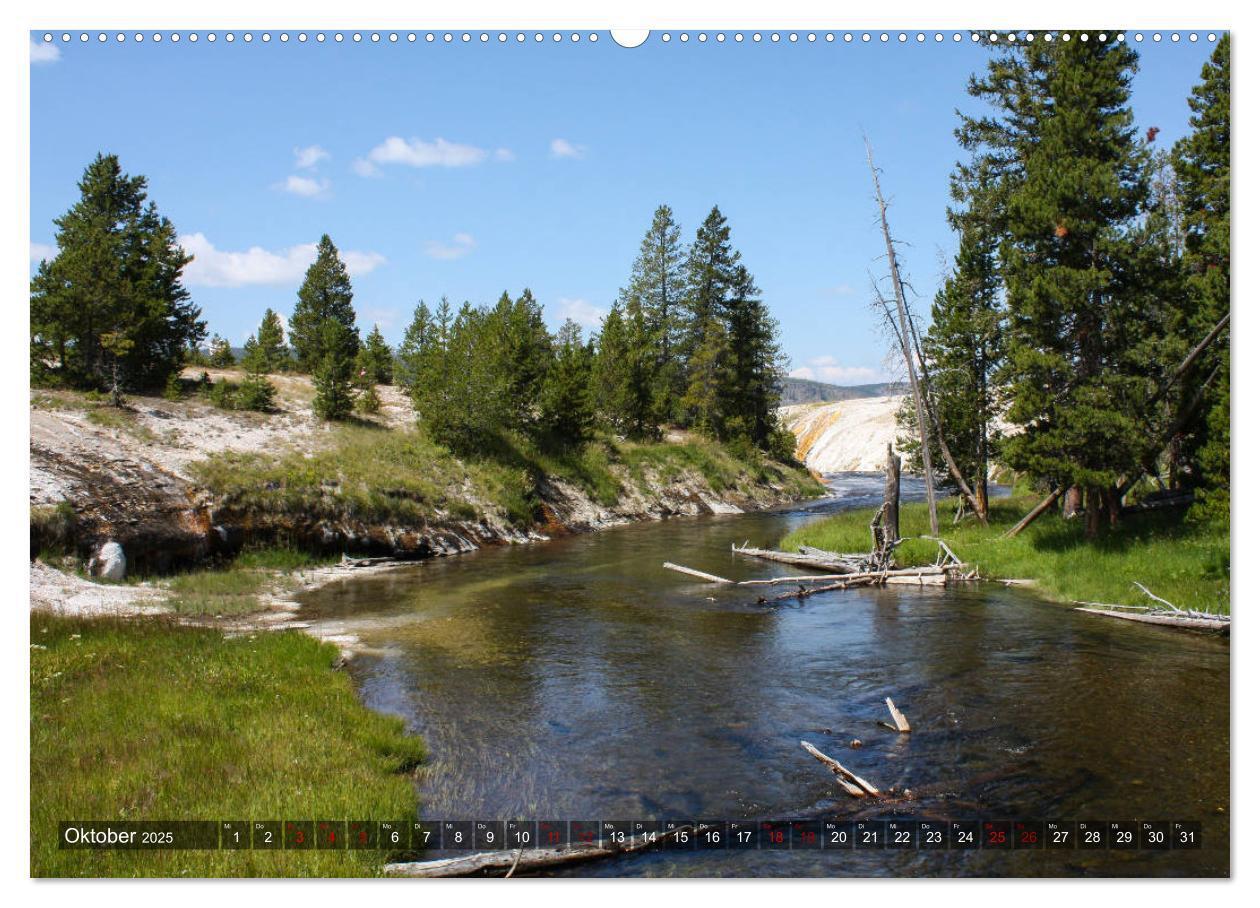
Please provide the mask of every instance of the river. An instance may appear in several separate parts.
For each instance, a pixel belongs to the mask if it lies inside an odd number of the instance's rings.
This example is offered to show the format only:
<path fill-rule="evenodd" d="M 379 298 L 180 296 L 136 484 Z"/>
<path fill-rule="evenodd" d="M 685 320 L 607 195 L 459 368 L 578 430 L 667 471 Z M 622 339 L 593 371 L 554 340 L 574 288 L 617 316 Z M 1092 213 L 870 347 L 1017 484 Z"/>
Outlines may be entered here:
<path fill-rule="evenodd" d="M 786 531 L 837 508 L 877 506 L 882 479 L 869 473 L 832 477 L 832 496 L 817 503 L 770 512 L 654 522 L 431 561 L 309 592 L 302 603 L 311 620 L 358 634 L 376 652 L 356 659 L 351 670 L 369 707 L 400 716 L 428 742 L 432 758 L 419 780 L 423 819 L 731 820 L 850 814 L 868 804 L 848 798 L 798 742 L 809 741 L 879 787 L 913 794 L 879 815 L 889 820 L 1199 821 L 1203 844 L 1199 850 L 793 850 L 661 851 L 584 865 L 572 872 L 588 875 L 685 876 L 1103 875 L 1214 876 L 1229 874 L 1229 641 L 1095 617 L 990 583 L 943 589 L 858 589 L 821 594 L 785 608 L 759 606 L 749 589 L 707 585 L 661 569 L 666 559 L 739 580 L 792 570 L 731 555 L 732 542 L 772 547 Z M 907 737 L 882 729 L 891 695 L 915 727 Z M 922 491 L 907 478 L 906 497 Z"/>

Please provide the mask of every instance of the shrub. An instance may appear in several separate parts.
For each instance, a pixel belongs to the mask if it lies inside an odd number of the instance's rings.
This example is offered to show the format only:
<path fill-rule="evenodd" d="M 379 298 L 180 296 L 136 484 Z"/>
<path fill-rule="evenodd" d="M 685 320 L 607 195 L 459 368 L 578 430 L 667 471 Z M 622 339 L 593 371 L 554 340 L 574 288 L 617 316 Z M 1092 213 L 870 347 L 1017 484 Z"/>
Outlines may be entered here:
<path fill-rule="evenodd" d="M 249 375 L 242 382 L 236 395 L 236 405 L 238 409 L 266 412 L 274 408 L 276 389 L 267 378 L 261 375 Z"/>

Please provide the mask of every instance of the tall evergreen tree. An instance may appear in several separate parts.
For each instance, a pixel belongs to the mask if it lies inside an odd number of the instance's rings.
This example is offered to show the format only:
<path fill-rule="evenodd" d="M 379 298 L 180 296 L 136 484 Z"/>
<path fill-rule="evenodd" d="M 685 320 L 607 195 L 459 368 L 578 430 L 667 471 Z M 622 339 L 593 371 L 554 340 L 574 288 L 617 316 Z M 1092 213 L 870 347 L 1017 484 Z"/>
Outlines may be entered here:
<path fill-rule="evenodd" d="M 329 352 L 324 346 L 325 339 L 334 339 L 344 347 L 337 351 L 339 357 L 353 359 L 359 348 L 359 339 L 353 306 L 353 292 L 347 269 L 330 237 L 326 233 L 320 239 L 315 260 L 307 270 L 290 323 L 290 341 L 302 369 L 312 371 L 320 366 Z M 333 332 L 324 330 L 324 322 L 331 317 L 347 330 Z"/>
<path fill-rule="evenodd" d="M 1086 491 L 1089 534 L 1096 533 L 1103 506 L 1118 517 L 1117 478 L 1138 468 L 1144 450 L 1141 412 L 1149 384 L 1149 361 L 1142 363 L 1143 343 L 1155 333 L 1144 307 L 1148 275 L 1133 233 L 1147 199 L 1145 156 L 1137 141 L 1128 104 L 1130 79 L 1136 67 L 1136 52 L 1119 42 L 1032 42 L 1022 50 L 1023 72 L 1012 79 L 991 69 L 987 94 L 1000 110 L 1028 113 L 993 150 L 996 164 L 1013 152 L 1024 170 L 1022 178 L 1002 182 L 1007 198 L 1001 259 L 1010 313 L 1009 350 L 1010 420 L 1024 427 L 1004 447 L 1010 465 L 1056 485 L 1077 485 Z M 1002 66 L 1018 56 L 1004 55 Z"/>
<path fill-rule="evenodd" d="M 540 404 L 540 422 L 552 441 L 565 445 L 577 445 L 589 440 L 594 422 L 594 405 L 591 393 L 592 362 L 590 350 L 583 341 L 581 327 L 571 320 L 566 320 L 554 340 L 554 356 L 543 385 Z"/>
<path fill-rule="evenodd" d="M 776 411 L 779 402 L 785 363 L 778 341 L 778 325 L 769 312 L 751 275 L 743 265 L 737 265 L 733 271 L 728 298 L 725 303 L 728 348 L 725 387 L 721 390 L 723 431 L 729 436 L 741 436 L 757 446 L 767 448 L 778 426 Z"/>
<path fill-rule="evenodd" d="M 1192 132 L 1174 148 L 1174 165 L 1178 179 L 1186 229 L 1184 263 L 1191 303 L 1185 331 L 1188 344 L 1203 336 L 1230 311 L 1230 35 L 1222 34 L 1189 100 Z M 1180 406 L 1189 408 L 1202 389 L 1201 416 L 1191 422 L 1182 443 L 1182 452 L 1191 462 L 1207 513 L 1228 519 L 1230 488 L 1230 350 L 1227 338 L 1218 341 L 1188 375 Z"/>
<path fill-rule="evenodd" d="M 683 393 L 684 367 L 682 356 L 686 320 L 685 305 L 687 259 L 680 240 L 681 232 L 668 205 L 660 205 L 654 213 L 652 222 L 641 243 L 640 250 L 632 267 L 631 278 L 622 295 L 628 312 L 632 301 L 643 312 L 646 327 L 654 346 L 654 366 L 652 379 L 657 409 L 667 416 L 675 416 L 676 403 Z"/>
<path fill-rule="evenodd" d="M 354 358 L 348 351 L 353 347 L 352 340 L 358 341 L 352 330 L 337 318 L 330 316 L 324 320 L 318 333 L 316 349 L 323 350 L 322 358 L 315 368 L 313 378 L 316 394 L 313 403 L 313 409 L 319 418 L 325 420 L 342 420 L 349 416 L 354 406 L 353 382 L 354 374 Z"/>
<path fill-rule="evenodd" d="M 731 247 L 729 223 L 715 204 L 702 223 L 688 252 L 686 271 L 686 291 L 687 323 L 684 335 L 684 355 L 689 358 L 703 345 L 710 334 L 709 327 L 710 323 L 723 317 L 726 297 L 733 280 L 741 255 Z"/>
<path fill-rule="evenodd" d="M 203 341 L 206 327 L 182 282 L 182 270 L 191 260 L 177 244 L 174 226 L 147 199 L 145 178 L 124 174 L 116 156 L 100 154 L 85 170 L 79 183 L 80 199 L 56 221 L 58 254 L 41 263 L 30 285 L 30 347 L 32 380 L 61 382 L 74 387 L 158 388 L 182 365 L 186 349 Z"/>

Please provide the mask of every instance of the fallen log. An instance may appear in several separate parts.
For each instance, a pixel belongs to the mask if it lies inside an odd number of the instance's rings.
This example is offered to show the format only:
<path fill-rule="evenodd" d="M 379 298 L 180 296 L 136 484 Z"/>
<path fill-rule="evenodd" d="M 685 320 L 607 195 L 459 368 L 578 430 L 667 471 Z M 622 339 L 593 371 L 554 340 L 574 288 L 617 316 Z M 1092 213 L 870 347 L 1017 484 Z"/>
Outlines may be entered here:
<path fill-rule="evenodd" d="M 662 564 L 664 568 L 711 582 L 725 584 L 733 584 L 734 581 L 701 571 L 667 561 Z"/>
<path fill-rule="evenodd" d="M 963 564 L 946 568 L 935 566 L 920 568 L 907 568 L 888 571 L 863 572 L 845 575 L 838 581 L 808 588 L 800 583 L 797 590 L 772 597 L 762 597 L 758 599 L 759 605 L 803 598 L 819 593 L 861 586 L 881 585 L 936 586 L 945 585 L 951 578 L 964 579 Z M 748 581 L 737 585 L 752 584 Z"/>
<path fill-rule="evenodd" d="M 745 556 L 837 573 L 846 573 L 859 570 L 864 556 L 831 558 L 799 553 L 791 553 L 732 545 L 732 552 Z"/>
<path fill-rule="evenodd" d="M 855 797 L 878 797 L 882 793 L 877 788 L 845 767 L 833 758 L 823 753 L 809 743 L 802 740 L 800 745 L 816 759 L 832 771 L 840 785 L 850 794 Z"/>
<path fill-rule="evenodd" d="M 1004 533 L 1001 538 L 1006 539 L 1014 538 L 1046 511 L 1050 509 L 1065 490 L 1060 486 L 1055 489 L 1016 524 Z"/>
<path fill-rule="evenodd" d="M 1195 617 L 1179 614 L 1162 614 L 1153 612 L 1123 611 L 1114 608 L 1110 609 L 1082 606 L 1075 610 L 1106 617 L 1165 626 L 1201 630 L 1229 630 L 1231 623 L 1228 617 Z"/>
<path fill-rule="evenodd" d="M 420 878 L 437 878 L 479 876 L 497 876 L 512 872 L 531 872 L 638 852 L 655 846 L 684 832 L 695 831 L 695 826 L 685 825 L 660 834 L 649 840 L 645 837 L 621 844 L 602 839 L 590 845 L 579 845 L 566 848 L 545 848 L 479 852 L 458 857 L 424 861 L 390 863 L 383 868 L 387 875 Z"/>

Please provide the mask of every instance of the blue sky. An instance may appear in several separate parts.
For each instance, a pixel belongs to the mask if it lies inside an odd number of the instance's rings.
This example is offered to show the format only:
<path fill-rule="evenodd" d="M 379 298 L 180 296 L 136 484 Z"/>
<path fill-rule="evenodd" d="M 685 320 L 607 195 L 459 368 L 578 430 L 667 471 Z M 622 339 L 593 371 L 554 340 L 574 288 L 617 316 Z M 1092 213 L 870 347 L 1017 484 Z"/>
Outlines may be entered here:
<path fill-rule="evenodd" d="M 31 76 L 31 239 L 33 260 L 49 252 L 56 217 L 74 202 L 81 170 L 99 150 L 117 153 L 126 171 L 148 176 L 151 195 L 197 257 L 185 278 L 211 329 L 239 345 L 268 305 L 287 316 L 319 235 L 328 232 L 349 261 L 361 326 L 378 323 L 391 343 L 400 339 L 417 299 L 492 302 L 503 289 L 532 288 L 555 326 L 567 315 L 594 326 L 622 286 L 656 204 L 671 204 L 688 240 L 713 203 L 730 218 L 732 237 L 782 326 L 783 345 L 797 374 L 845 384 L 886 378 L 886 347 L 870 309 L 869 273 L 884 270 L 862 143 L 863 129 L 875 148 L 907 277 L 926 308 L 954 242 L 944 220 L 948 176 L 958 155 L 952 132 L 957 108 L 972 109 L 963 87 L 969 74 L 984 67 L 987 53 L 968 43 L 833 43 L 726 41 L 661 42 L 658 32 L 637 49 L 620 48 L 603 32 L 597 42 L 470 42 L 335 43 L 260 41 L 161 41 L 56 42 L 56 51 L 33 44 Z M 1157 144 L 1166 147 L 1186 130 L 1186 97 L 1211 49 L 1202 32 L 1198 43 L 1143 42 L 1133 101 L 1138 126 L 1160 126 Z"/>

